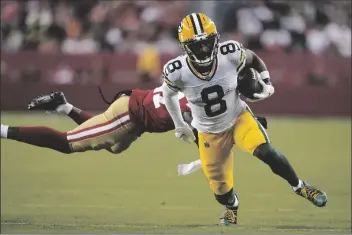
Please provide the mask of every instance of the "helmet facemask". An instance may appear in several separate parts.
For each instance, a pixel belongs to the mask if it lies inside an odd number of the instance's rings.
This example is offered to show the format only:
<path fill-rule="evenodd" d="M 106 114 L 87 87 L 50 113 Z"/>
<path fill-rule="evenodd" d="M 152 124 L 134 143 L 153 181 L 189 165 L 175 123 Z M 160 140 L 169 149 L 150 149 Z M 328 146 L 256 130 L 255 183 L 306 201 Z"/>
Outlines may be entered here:
<path fill-rule="evenodd" d="M 218 34 L 215 34 L 203 39 L 193 40 L 183 43 L 182 46 L 183 49 L 189 57 L 190 60 L 195 63 L 199 66 L 208 66 L 213 62 L 216 57 L 218 48 L 219 38 Z"/>

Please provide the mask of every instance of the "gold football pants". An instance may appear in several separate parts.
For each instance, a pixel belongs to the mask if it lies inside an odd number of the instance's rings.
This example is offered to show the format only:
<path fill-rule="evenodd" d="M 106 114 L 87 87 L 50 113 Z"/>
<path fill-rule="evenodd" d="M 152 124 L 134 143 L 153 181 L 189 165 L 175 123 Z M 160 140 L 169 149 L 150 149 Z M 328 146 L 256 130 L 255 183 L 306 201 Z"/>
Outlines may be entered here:
<path fill-rule="evenodd" d="M 132 142 L 138 138 L 134 133 L 136 125 L 130 121 L 129 110 L 129 96 L 122 96 L 112 103 L 108 109 L 103 113 L 93 117 L 80 125 L 71 131 L 67 132 L 67 138 L 73 152 L 83 152 L 89 150 L 96 150 L 107 149 L 111 152 L 118 153 L 126 149 Z"/>
<path fill-rule="evenodd" d="M 199 142 L 200 159 L 202 164 L 202 168 L 212 190 L 215 194 L 220 195 L 227 193 L 233 186 L 233 176 L 234 158 L 233 153 L 231 150 L 234 144 L 242 150 L 252 154 L 258 146 L 264 143 L 268 143 L 269 141 L 268 137 L 264 129 L 249 110 L 247 110 L 238 116 L 233 127 L 224 132 L 215 134 L 204 133 L 198 132 Z"/>

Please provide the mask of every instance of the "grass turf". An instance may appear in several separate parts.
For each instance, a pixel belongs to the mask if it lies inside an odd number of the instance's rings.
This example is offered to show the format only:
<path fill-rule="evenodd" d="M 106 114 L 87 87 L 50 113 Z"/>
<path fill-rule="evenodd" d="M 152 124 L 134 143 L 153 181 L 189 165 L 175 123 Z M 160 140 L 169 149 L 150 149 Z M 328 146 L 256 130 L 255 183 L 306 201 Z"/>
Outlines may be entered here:
<path fill-rule="evenodd" d="M 329 197 L 329 202 L 326 208 L 317 208 L 302 198 L 295 195 L 286 182 L 273 174 L 268 167 L 253 157 L 235 149 L 235 189 L 240 196 L 239 226 L 226 228 L 216 225 L 222 209 L 215 200 L 201 171 L 185 177 L 178 177 L 176 171 L 177 164 L 184 163 L 198 158 L 197 149 L 193 146 L 175 139 L 173 132 L 162 134 L 146 134 L 121 155 L 113 155 L 104 151 L 65 155 L 46 149 L 37 148 L 10 140 L 1 140 L 1 233 L 8 233 L 351 233 L 351 127 L 350 119 L 269 118 L 269 135 L 275 146 L 287 156 L 301 177 L 310 183 L 326 191 Z M 2 113 L 2 123 L 12 125 L 46 125 L 62 130 L 68 130 L 75 125 L 67 118 L 54 115 L 30 115 Z"/>

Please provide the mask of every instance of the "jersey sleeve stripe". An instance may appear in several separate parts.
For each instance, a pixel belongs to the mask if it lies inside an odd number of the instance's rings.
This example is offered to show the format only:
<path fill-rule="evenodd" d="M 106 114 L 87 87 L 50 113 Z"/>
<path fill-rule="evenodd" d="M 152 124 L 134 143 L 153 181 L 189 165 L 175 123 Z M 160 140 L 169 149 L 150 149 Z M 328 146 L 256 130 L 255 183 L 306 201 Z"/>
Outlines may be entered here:
<path fill-rule="evenodd" d="M 246 63 L 246 56 L 245 49 L 243 48 L 241 48 L 241 56 L 239 64 L 237 68 L 237 72 L 240 72 L 242 70 Z"/>
<path fill-rule="evenodd" d="M 173 87 L 167 84 L 168 87 L 172 90 L 176 92 L 180 91 L 180 89 L 176 87 Z"/>
<path fill-rule="evenodd" d="M 165 75 L 164 77 L 164 81 L 169 85 L 177 87 L 174 83 L 169 80 Z"/>
<path fill-rule="evenodd" d="M 178 87 L 166 78 L 164 80 L 166 84 L 167 84 L 169 88 L 175 91 L 179 91 L 181 89 Z"/>

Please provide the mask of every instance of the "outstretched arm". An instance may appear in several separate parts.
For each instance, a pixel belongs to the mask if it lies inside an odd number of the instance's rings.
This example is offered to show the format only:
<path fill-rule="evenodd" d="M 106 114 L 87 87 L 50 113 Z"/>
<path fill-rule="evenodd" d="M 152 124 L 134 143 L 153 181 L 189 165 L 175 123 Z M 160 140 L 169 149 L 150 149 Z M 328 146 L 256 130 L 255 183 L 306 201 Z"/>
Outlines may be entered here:
<path fill-rule="evenodd" d="M 172 90 L 165 82 L 162 87 L 162 90 L 164 98 L 165 105 L 174 123 L 176 128 L 184 125 L 184 121 L 182 116 L 181 109 L 179 103 L 178 95 L 177 91 Z"/>
<path fill-rule="evenodd" d="M 191 124 L 191 123 L 193 119 L 192 115 L 190 111 L 185 111 L 187 112 L 183 112 L 182 115 L 184 120 L 188 125 L 192 127 Z M 197 146 L 198 147 L 199 147 L 198 142 L 198 133 L 197 129 L 193 128 L 192 129 L 194 136 L 194 142 Z"/>
<path fill-rule="evenodd" d="M 192 142 L 194 138 L 193 137 L 193 133 L 191 129 L 187 123 L 183 120 L 183 115 L 182 117 L 181 109 L 179 104 L 178 93 L 177 91 L 169 87 L 165 81 L 162 86 L 162 90 L 166 109 L 167 109 L 174 123 L 176 134 L 175 132 L 176 137 L 183 140 L 188 142 Z"/>

